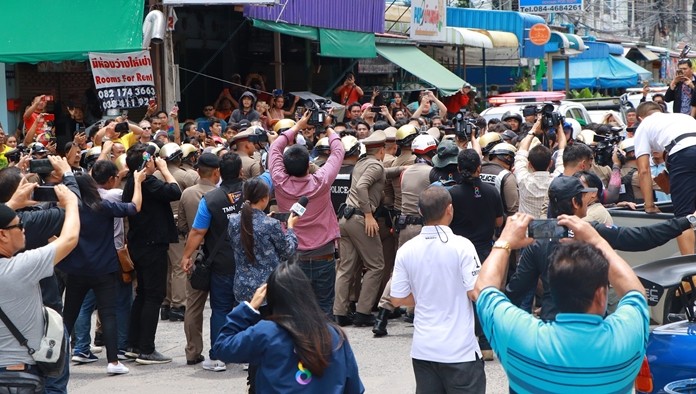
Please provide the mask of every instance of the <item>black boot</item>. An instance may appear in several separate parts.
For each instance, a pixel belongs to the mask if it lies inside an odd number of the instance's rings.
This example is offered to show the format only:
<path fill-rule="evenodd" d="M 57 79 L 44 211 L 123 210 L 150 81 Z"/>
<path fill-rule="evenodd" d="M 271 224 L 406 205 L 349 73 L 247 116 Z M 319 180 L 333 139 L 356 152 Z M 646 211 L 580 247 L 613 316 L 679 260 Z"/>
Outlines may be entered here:
<path fill-rule="evenodd" d="M 365 314 L 358 312 L 356 312 L 354 317 L 353 320 L 353 325 L 357 327 L 367 327 L 371 326 L 375 324 L 375 317 L 371 313 Z"/>
<path fill-rule="evenodd" d="M 382 337 L 387 335 L 388 333 L 386 328 L 388 323 L 388 316 L 392 313 L 388 310 L 383 308 L 379 308 L 379 312 L 376 318 L 376 320 L 374 325 L 372 331 L 375 337 Z"/>

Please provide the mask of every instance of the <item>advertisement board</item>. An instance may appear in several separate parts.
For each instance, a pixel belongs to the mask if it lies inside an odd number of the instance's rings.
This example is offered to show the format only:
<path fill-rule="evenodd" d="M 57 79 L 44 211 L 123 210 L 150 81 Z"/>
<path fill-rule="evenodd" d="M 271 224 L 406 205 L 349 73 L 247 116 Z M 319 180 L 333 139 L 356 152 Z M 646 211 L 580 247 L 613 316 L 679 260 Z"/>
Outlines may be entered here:
<path fill-rule="evenodd" d="M 163 5 L 244 5 L 248 4 L 253 5 L 269 5 L 278 4 L 280 0 L 163 0 Z"/>
<path fill-rule="evenodd" d="M 567 12 L 574 12 L 572 11 L 581 12 L 583 9 L 583 0 L 519 0 L 520 12 L 539 14 L 540 13 Z"/>
<path fill-rule="evenodd" d="M 410 38 L 415 41 L 446 42 L 446 7 L 445 0 L 413 0 L 411 4 L 411 15 Z"/>
<path fill-rule="evenodd" d="M 120 109 L 147 106 L 150 100 L 155 98 L 155 89 L 151 58 L 148 50 L 119 54 L 99 53 L 89 53 L 90 64 L 98 97 L 104 110 L 116 108 Z"/>

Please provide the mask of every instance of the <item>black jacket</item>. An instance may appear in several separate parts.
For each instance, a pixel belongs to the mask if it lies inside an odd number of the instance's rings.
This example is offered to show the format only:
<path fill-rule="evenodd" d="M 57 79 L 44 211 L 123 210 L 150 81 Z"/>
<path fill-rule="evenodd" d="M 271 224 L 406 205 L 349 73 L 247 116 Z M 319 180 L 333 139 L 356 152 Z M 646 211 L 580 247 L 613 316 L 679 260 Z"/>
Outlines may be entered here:
<path fill-rule="evenodd" d="M 664 97 L 665 102 L 670 102 L 674 101 L 673 106 L 673 113 L 681 113 L 681 94 L 683 82 L 681 82 L 676 85 L 674 90 L 668 87 Z M 691 106 L 696 106 L 696 88 L 691 89 Z M 696 77 L 692 77 L 692 80 L 696 87 Z"/>
<path fill-rule="evenodd" d="M 166 183 L 149 174 L 142 184 L 142 203 L 141 210 L 138 214 L 129 217 L 128 243 L 130 247 L 144 247 L 158 245 L 165 245 L 178 242 L 178 233 L 170 202 L 179 200 L 182 192 L 177 183 Z M 134 181 L 133 174 L 129 173 L 125 183 L 122 198 L 122 202 L 131 202 L 134 190 Z"/>
<path fill-rule="evenodd" d="M 516 271 L 506 287 L 505 291 L 511 302 L 519 306 L 530 291 L 536 288 L 537 282 L 541 276 L 543 286 L 543 292 L 541 318 L 545 321 L 553 320 L 558 312 L 555 304 L 552 300 L 548 278 L 548 267 L 551 262 L 551 257 L 560 243 L 556 241 L 535 241 L 535 243 L 524 249 L 517 267 Z M 601 223 L 595 222 L 591 223 L 595 229 L 614 249 L 631 252 L 648 250 L 662 245 L 679 235 L 691 226 L 686 218 L 676 218 L 661 223 L 648 226 L 636 227 L 608 227 Z"/>

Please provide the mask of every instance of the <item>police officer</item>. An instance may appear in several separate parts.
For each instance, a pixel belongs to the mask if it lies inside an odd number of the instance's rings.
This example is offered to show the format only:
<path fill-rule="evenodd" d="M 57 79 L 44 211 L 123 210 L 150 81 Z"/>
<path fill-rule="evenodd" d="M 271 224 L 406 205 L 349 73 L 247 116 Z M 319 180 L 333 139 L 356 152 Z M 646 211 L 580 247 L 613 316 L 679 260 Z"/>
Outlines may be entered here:
<path fill-rule="evenodd" d="M 257 127 L 250 127 L 234 136 L 230 142 L 230 146 L 236 146 L 236 152 L 240 157 L 242 161 L 242 170 L 241 175 L 244 180 L 253 178 L 262 174 L 263 172 L 263 168 L 259 160 L 253 159 L 257 152 L 255 144 L 250 139 L 255 133 Z"/>
<path fill-rule="evenodd" d="M 634 138 L 629 138 L 624 140 L 619 144 L 619 148 L 624 154 L 624 159 L 620 169 L 621 183 L 618 202 L 626 201 L 640 204 L 644 203 L 643 193 L 640 186 L 637 162 L 635 155 Z"/>
<path fill-rule="evenodd" d="M 345 152 L 342 164 L 338 174 L 331 187 L 331 196 L 332 204 L 336 213 L 338 214 L 340 206 L 345 203 L 351 186 L 351 175 L 361 153 L 361 144 L 355 137 L 348 135 L 341 138 L 341 141 Z"/>
<path fill-rule="evenodd" d="M 194 145 L 187 143 L 181 145 L 182 155 L 182 161 L 181 168 L 188 172 L 196 172 L 196 169 L 194 168 L 195 164 L 198 160 L 199 154 L 199 150 Z"/>
<path fill-rule="evenodd" d="M 329 156 L 330 152 L 330 148 L 328 140 L 328 137 L 323 137 L 318 140 L 314 147 L 314 153 L 315 157 L 312 162 L 317 166 L 320 167 L 325 163 Z"/>
<path fill-rule="evenodd" d="M 161 307 L 160 316 L 162 320 L 179 321 L 183 321 L 186 303 L 186 274 L 181 268 L 180 264 L 185 242 L 185 235 L 180 232 L 178 242 L 170 244 L 168 251 L 169 266 L 168 271 L 167 294 Z M 167 143 L 159 150 L 159 156 L 167 162 L 168 169 L 178 184 L 182 192 L 189 187 L 193 186 L 198 182 L 199 176 L 196 172 L 192 174 L 180 168 L 183 153 L 180 147 L 175 143 Z M 171 205 L 175 222 L 178 216 L 179 200 L 171 201 Z M 163 179 L 160 173 L 156 173 L 156 177 Z"/>
<path fill-rule="evenodd" d="M 382 200 L 377 217 L 380 228 L 380 237 L 382 241 L 383 250 L 383 254 L 385 262 L 385 274 L 383 278 L 381 290 L 383 290 L 389 280 L 390 274 L 393 268 L 398 241 L 394 235 L 393 226 L 397 216 L 394 207 L 395 194 L 392 182 L 387 181 L 385 184 Z M 386 138 L 384 166 L 388 168 L 393 165 L 398 147 L 396 144 L 396 133 L 397 129 L 394 127 L 389 127 L 384 130 Z"/>
<path fill-rule="evenodd" d="M 349 294 L 356 263 L 361 259 L 366 270 L 363 280 L 354 318 L 352 322 L 355 326 L 372 326 L 375 320 L 371 312 L 372 307 L 377 298 L 382 278 L 384 266 L 383 254 L 373 252 L 382 249 L 378 226 L 374 213 L 380 202 L 385 180 L 385 172 L 382 161 L 385 154 L 385 143 L 386 137 L 383 131 L 377 131 L 362 141 L 366 149 L 366 155 L 359 160 L 353 171 L 350 191 L 339 223 L 341 236 L 340 244 L 341 250 L 341 259 L 336 269 L 335 299 L 333 309 L 338 324 L 344 326 L 351 323 L 348 313 L 349 309 Z"/>
<path fill-rule="evenodd" d="M 404 170 L 401 180 L 402 202 L 402 208 L 395 225 L 399 232 L 398 248 L 420 233 L 423 223 L 418 206 L 420 193 L 430 185 L 430 172 L 432 168 L 432 159 L 436 152 L 437 146 L 436 140 L 428 134 L 420 134 L 412 141 L 411 149 L 416 157 L 415 163 Z M 388 317 L 395 308 L 390 302 L 391 282 L 388 282 L 382 294 L 379 304 L 379 312 L 372 331 L 377 338 L 387 334 L 386 328 Z M 385 272 L 386 276 L 392 272 Z"/>
<path fill-rule="evenodd" d="M 514 163 L 514 158 L 517 150 L 512 144 L 502 142 L 494 145 L 488 152 L 488 161 L 482 163 L 480 178 L 484 182 L 495 186 L 501 195 L 506 216 L 510 216 L 516 213 L 519 207 L 519 194 L 517 182 L 515 177 L 511 170 Z"/>
<path fill-rule="evenodd" d="M 281 119 L 274 124 L 273 129 L 275 133 L 280 134 L 294 126 L 296 123 L 294 120 L 290 119 Z"/>

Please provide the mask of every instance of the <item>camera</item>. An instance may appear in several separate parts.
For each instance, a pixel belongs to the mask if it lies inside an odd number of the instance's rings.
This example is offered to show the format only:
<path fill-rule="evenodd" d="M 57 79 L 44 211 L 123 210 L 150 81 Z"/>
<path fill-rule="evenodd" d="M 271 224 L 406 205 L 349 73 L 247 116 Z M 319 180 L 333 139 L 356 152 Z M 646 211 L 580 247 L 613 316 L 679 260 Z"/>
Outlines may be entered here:
<path fill-rule="evenodd" d="M 553 104 L 545 104 L 539 112 L 541 113 L 541 124 L 542 130 L 546 131 L 560 124 L 562 125 L 564 122 L 564 117 L 560 113 L 555 111 Z"/>
<path fill-rule="evenodd" d="M 475 119 L 468 117 L 469 113 L 465 109 L 460 109 L 460 111 L 456 113 L 454 119 L 454 123 L 455 135 L 461 140 L 467 140 L 471 139 L 472 132 L 475 130 L 478 131 L 478 128 L 475 124 Z"/>
<path fill-rule="evenodd" d="M 268 137 L 267 133 L 263 128 L 259 127 L 253 127 L 253 133 L 248 137 L 248 141 L 255 144 L 266 143 L 268 142 Z"/>
<path fill-rule="evenodd" d="M 622 129 L 614 126 L 607 135 L 595 135 L 594 140 L 597 144 L 593 148 L 596 163 L 601 166 L 612 166 L 612 157 L 615 146 L 621 142 L 624 138 L 620 133 Z M 623 162 L 626 158 L 619 157 Z"/>
<path fill-rule="evenodd" d="M 331 103 L 331 100 L 325 99 L 306 99 L 303 104 L 304 107 L 311 112 L 308 122 L 309 125 L 315 126 L 318 130 L 320 126 L 323 126 L 326 117 L 328 113 L 327 112 Z"/>

